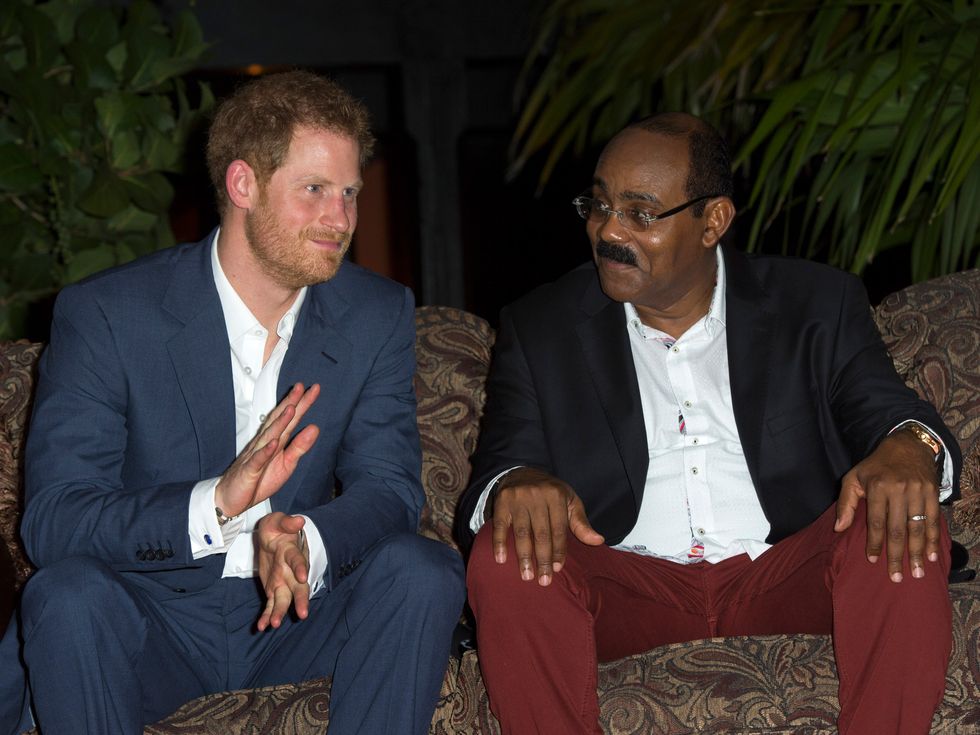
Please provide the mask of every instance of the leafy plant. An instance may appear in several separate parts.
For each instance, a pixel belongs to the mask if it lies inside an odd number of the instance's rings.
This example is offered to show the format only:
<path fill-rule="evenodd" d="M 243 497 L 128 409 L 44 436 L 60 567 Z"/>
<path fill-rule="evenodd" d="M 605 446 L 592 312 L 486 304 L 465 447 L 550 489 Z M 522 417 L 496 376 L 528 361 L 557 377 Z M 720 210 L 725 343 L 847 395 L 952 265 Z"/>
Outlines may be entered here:
<path fill-rule="evenodd" d="M 535 81 L 526 98 L 514 140 L 513 171 L 521 169 L 538 151 L 549 150 L 540 175 L 543 183 L 568 147 L 581 151 L 589 142 L 605 141 L 632 119 L 661 109 L 689 110 L 716 123 L 739 145 L 735 163 L 741 174 L 755 182 L 749 198 L 748 249 L 758 249 L 768 229 L 776 229 L 784 249 L 811 257 L 824 252 L 828 261 L 858 273 L 883 249 L 910 243 L 913 277 L 917 280 L 979 263 L 980 250 L 980 6 L 974 0 L 843 0 L 831 3 L 794 0 L 552 0 L 544 11 L 523 78 Z"/>
<path fill-rule="evenodd" d="M 139 0 L 122 7 L 95 0 L 8 0 L 0 10 L 0 231 L 0 339 L 22 336 L 29 306 L 55 293 L 60 287 L 102 269 L 174 242 L 167 214 L 174 192 L 166 174 L 180 172 L 186 138 L 213 101 L 209 88 L 200 84 L 195 107 L 180 76 L 193 68 L 206 49 L 198 23 L 189 11 L 180 12 L 169 26 L 151 2 Z"/>

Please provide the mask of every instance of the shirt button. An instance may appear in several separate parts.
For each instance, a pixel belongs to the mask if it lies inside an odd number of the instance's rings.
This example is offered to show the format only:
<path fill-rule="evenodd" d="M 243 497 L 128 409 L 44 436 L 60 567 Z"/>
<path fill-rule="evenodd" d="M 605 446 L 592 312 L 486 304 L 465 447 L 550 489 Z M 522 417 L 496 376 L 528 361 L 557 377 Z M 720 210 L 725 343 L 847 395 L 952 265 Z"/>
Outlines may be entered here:
<path fill-rule="evenodd" d="M 692 467 L 691 470 L 692 474 L 696 475 L 700 472 L 699 471 L 698 467 Z"/>
<path fill-rule="evenodd" d="M 260 422 L 264 422 L 266 420 L 267 416 L 266 414 L 260 414 L 259 417 Z"/>
<path fill-rule="evenodd" d="M 697 531 L 698 534 L 703 536 L 706 532 L 704 528 L 698 528 Z"/>
<path fill-rule="evenodd" d="M 694 439 L 693 437 L 692 443 L 695 445 L 699 444 L 699 439 L 695 437 Z"/>
<path fill-rule="evenodd" d="M 249 367 L 247 365 L 244 369 L 244 373 L 247 375 L 251 375 L 252 371 L 253 370 Z"/>
<path fill-rule="evenodd" d="M 676 346 L 675 345 L 672 349 L 672 352 L 677 353 L 680 351 L 680 348 Z"/>
<path fill-rule="evenodd" d="M 689 408 L 692 406 L 692 402 L 688 400 L 683 402 L 683 404 L 685 408 Z"/>
<path fill-rule="evenodd" d="M 257 329 L 254 333 L 255 336 L 263 336 L 264 332 L 265 331 L 261 329 Z"/>

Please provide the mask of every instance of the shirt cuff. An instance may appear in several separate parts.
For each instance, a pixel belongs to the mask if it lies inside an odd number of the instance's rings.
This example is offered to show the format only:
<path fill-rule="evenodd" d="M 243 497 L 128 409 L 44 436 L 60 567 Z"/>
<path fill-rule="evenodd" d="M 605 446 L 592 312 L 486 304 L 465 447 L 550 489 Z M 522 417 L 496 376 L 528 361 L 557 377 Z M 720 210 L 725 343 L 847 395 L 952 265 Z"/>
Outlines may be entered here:
<path fill-rule="evenodd" d="M 495 486 L 505 475 L 523 466 L 518 465 L 505 470 L 496 475 L 487 485 L 478 500 L 470 520 L 469 527 L 472 533 L 476 534 L 480 529 L 484 523 L 484 514 L 487 501 L 492 490 Z"/>
<path fill-rule="evenodd" d="M 329 568 L 329 560 L 328 553 L 318 529 L 312 520 L 307 516 L 300 514 L 306 521 L 303 529 L 309 554 L 309 560 L 308 581 L 310 589 L 310 597 L 314 596 L 324 585 L 325 574 Z"/>
<path fill-rule="evenodd" d="M 939 433 L 926 424 L 915 420 L 912 419 L 903 421 L 891 429 L 890 434 L 909 424 L 914 424 L 929 432 L 932 436 L 936 438 L 942 446 L 944 459 L 939 488 L 939 501 L 943 502 L 951 496 L 952 492 L 953 465 L 951 455 L 941 437 Z"/>
<path fill-rule="evenodd" d="M 241 531 L 244 525 L 244 514 L 230 521 L 223 526 L 218 523 L 215 511 L 215 489 L 221 477 L 199 481 L 192 489 L 189 500 L 188 517 L 188 534 L 193 559 L 198 559 L 211 555 L 225 552 Z"/>

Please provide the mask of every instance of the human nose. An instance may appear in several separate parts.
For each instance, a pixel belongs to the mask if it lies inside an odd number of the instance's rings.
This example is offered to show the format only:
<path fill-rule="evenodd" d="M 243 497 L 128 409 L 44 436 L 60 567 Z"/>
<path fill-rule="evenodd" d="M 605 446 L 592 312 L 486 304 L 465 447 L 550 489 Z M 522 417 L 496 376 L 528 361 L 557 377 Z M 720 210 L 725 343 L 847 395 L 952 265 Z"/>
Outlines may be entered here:
<path fill-rule="evenodd" d="M 597 229 L 597 233 L 600 238 L 607 241 L 622 241 L 629 238 L 629 236 L 623 222 L 623 212 L 619 210 L 609 208 L 606 210 L 605 217 L 598 225 Z"/>
<path fill-rule="evenodd" d="M 327 198 L 319 218 L 320 224 L 340 233 L 345 233 L 353 230 L 356 225 L 356 203 L 341 194 Z"/>

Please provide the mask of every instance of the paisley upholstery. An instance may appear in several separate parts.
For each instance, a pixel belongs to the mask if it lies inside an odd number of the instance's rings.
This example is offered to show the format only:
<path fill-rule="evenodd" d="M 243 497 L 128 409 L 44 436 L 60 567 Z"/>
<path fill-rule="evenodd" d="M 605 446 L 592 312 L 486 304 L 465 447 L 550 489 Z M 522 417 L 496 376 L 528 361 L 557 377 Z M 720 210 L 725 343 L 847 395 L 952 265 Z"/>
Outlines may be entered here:
<path fill-rule="evenodd" d="M 672 735 L 737 733 L 829 735 L 836 732 L 837 676 L 830 641 L 827 636 L 779 635 L 704 640 L 670 645 L 599 666 L 601 720 L 604 731 L 615 735 L 661 733 Z M 972 550 L 970 565 L 976 570 L 980 556 L 980 271 L 973 270 L 912 286 L 887 297 L 875 311 L 877 325 L 901 375 L 914 389 L 937 406 L 964 450 L 962 498 L 947 510 L 954 536 Z M 423 449 L 423 481 L 429 500 L 419 532 L 452 545 L 451 530 L 455 503 L 470 474 L 468 458 L 475 446 L 494 334 L 484 320 L 460 310 L 446 307 L 419 307 L 416 312 L 418 417 Z M 300 684 L 215 694 L 192 701 L 145 732 L 157 735 L 192 735 L 242 733 L 253 735 L 309 735 L 322 732 L 329 718 L 329 681 L 321 679 Z M 24 343 L 0 344 L 0 534 L 11 553 L 18 589 L 32 570 L 18 542 L 17 525 L 21 500 L 21 454 L 36 361 L 41 345 Z M 952 585 L 954 645 L 943 702 L 933 721 L 932 734 L 980 735 L 980 582 Z M 433 735 L 500 733 L 481 680 L 477 653 L 472 651 L 450 662 L 430 729 Z"/>

